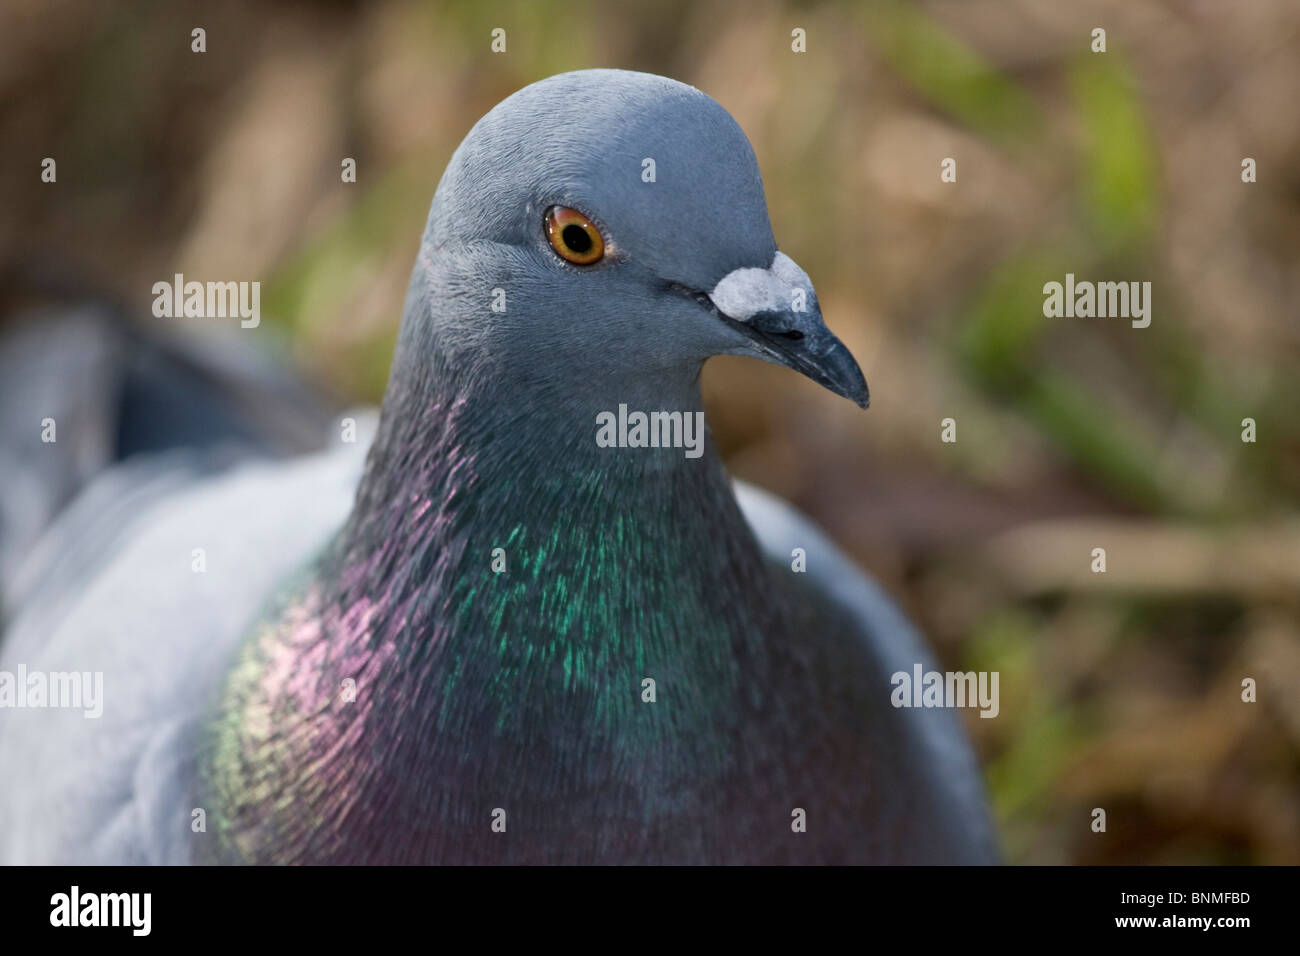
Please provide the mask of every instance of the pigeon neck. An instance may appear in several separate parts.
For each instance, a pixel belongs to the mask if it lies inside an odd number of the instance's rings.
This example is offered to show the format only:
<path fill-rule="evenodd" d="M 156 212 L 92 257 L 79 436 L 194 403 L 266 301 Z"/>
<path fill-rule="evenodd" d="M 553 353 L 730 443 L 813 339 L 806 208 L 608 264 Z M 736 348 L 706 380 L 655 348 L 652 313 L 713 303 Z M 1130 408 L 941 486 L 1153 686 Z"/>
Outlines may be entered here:
<path fill-rule="evenodd" d="M 549 664 L 564 665 L 564 685 L 605 695 L 612 679 L 638 681 L 633 645 L 674 656 L 679 665 L 697 653 L 715 660 L 732 627 L 743 644 L 750 634 L 777 633 L 769 620 L 782 613 L 777 592 L 760 586 L 768 569 L 735 499 L 726 471 L 707 436 L 700 435 L 699 452 L 635 435 L 643 409 L 606 409 L 607 443 L 597 441 L 600 402 L 582 395 L 565 402 L 502 407 L 472 393 L 456 395 L 411 392 L 390 394 L 353 513 L 321 575 L 331 604 L 347 615 L 363 605 L 379 615 L 363 634 L 341 635 L 338 640 L 403 647 L 413 670 L 448 681 L 452 659 L 480 661 L 485 681 L 495 682 L 504 673 L 520 673 L 525 680 L 549 678 Z M 699 411 L 698 383 L 688 378 L 681 403 L 682 419 Z M 675 420 L 647 416 L 644 421 L 672 437 Z"/>

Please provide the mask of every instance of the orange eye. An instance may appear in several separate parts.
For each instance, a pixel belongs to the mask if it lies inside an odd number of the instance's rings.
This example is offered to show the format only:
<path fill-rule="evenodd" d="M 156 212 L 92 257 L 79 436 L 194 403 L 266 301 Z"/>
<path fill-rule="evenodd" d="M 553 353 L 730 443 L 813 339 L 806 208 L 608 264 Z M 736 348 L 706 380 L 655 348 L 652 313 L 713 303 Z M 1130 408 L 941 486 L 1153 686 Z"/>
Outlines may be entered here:
<path fill-rule="evenodd" d="M 596 226 L 580 212 L 569 207 L 553 206 L 547 210 L 545 217 L 545 227 L 548 240 L 553 249 L 564 259 L 574 264 L 585 266 L 598 262 L 604 256 L 604 240 Z"/>

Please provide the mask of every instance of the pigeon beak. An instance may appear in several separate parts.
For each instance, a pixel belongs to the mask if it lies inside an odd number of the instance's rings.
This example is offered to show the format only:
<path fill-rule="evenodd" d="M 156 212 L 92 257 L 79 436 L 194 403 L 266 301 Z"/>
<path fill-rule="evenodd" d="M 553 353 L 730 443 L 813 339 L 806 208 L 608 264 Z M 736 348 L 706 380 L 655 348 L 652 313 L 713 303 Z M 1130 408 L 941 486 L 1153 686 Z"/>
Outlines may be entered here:
<path fill-rule="evenodd" d="M 858 364 L 845 346 L 825 325 L 809 277 L 789 257 L 777 251 L 770 268 L 740 268 L 726 275 L 706 297 L 722 319 L 746 336 L 764 359 L 798 371 L 835 393 L 851 400 L 864 409 L 869 405 L 868 386 Z"/>

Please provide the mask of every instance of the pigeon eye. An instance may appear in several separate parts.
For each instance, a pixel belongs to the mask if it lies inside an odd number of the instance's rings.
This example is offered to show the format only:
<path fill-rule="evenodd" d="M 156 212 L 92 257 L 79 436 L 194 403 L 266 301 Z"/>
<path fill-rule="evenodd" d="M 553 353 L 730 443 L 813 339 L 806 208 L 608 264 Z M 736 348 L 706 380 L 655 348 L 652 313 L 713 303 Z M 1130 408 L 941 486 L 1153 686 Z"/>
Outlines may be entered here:
<path fill-rule="evenodd" d="M 605 246 L 603 238 L 595 225 L 581 213 L 574 209 L 560 206 L 551 206 L 545 214 L 545 228 L 548 241 L 557 254 L 567 261 L 577 265 L 591 265 L 603 258 Z"/>

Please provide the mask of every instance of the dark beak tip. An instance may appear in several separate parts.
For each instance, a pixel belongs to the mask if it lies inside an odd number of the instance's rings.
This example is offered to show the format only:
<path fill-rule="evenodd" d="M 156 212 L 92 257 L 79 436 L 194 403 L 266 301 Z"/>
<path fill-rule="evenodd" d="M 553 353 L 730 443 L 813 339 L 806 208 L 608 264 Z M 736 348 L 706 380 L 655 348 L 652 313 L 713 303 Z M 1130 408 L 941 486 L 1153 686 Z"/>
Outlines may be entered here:
<path fill-rule="evenodd" d="M 868 409 L 870 404 L 870 394 L 864 381 L 859 388 L 839 390 L 841 389 L 833 389 L 839 394 L 851 401 L 860 408 L 864 410 Z"/>
<path fill-rule="evenodd" d="M 843 345 L 839 343 L 839 348 L 842 358 L 839 368 L 835 370 L 838 374 L 831 375 L 825 383 L 836 393 L 850 400 L 860 408 L 866 410 L 870 403 L 870 394 L 868 385 L 859 365 Z"/>

